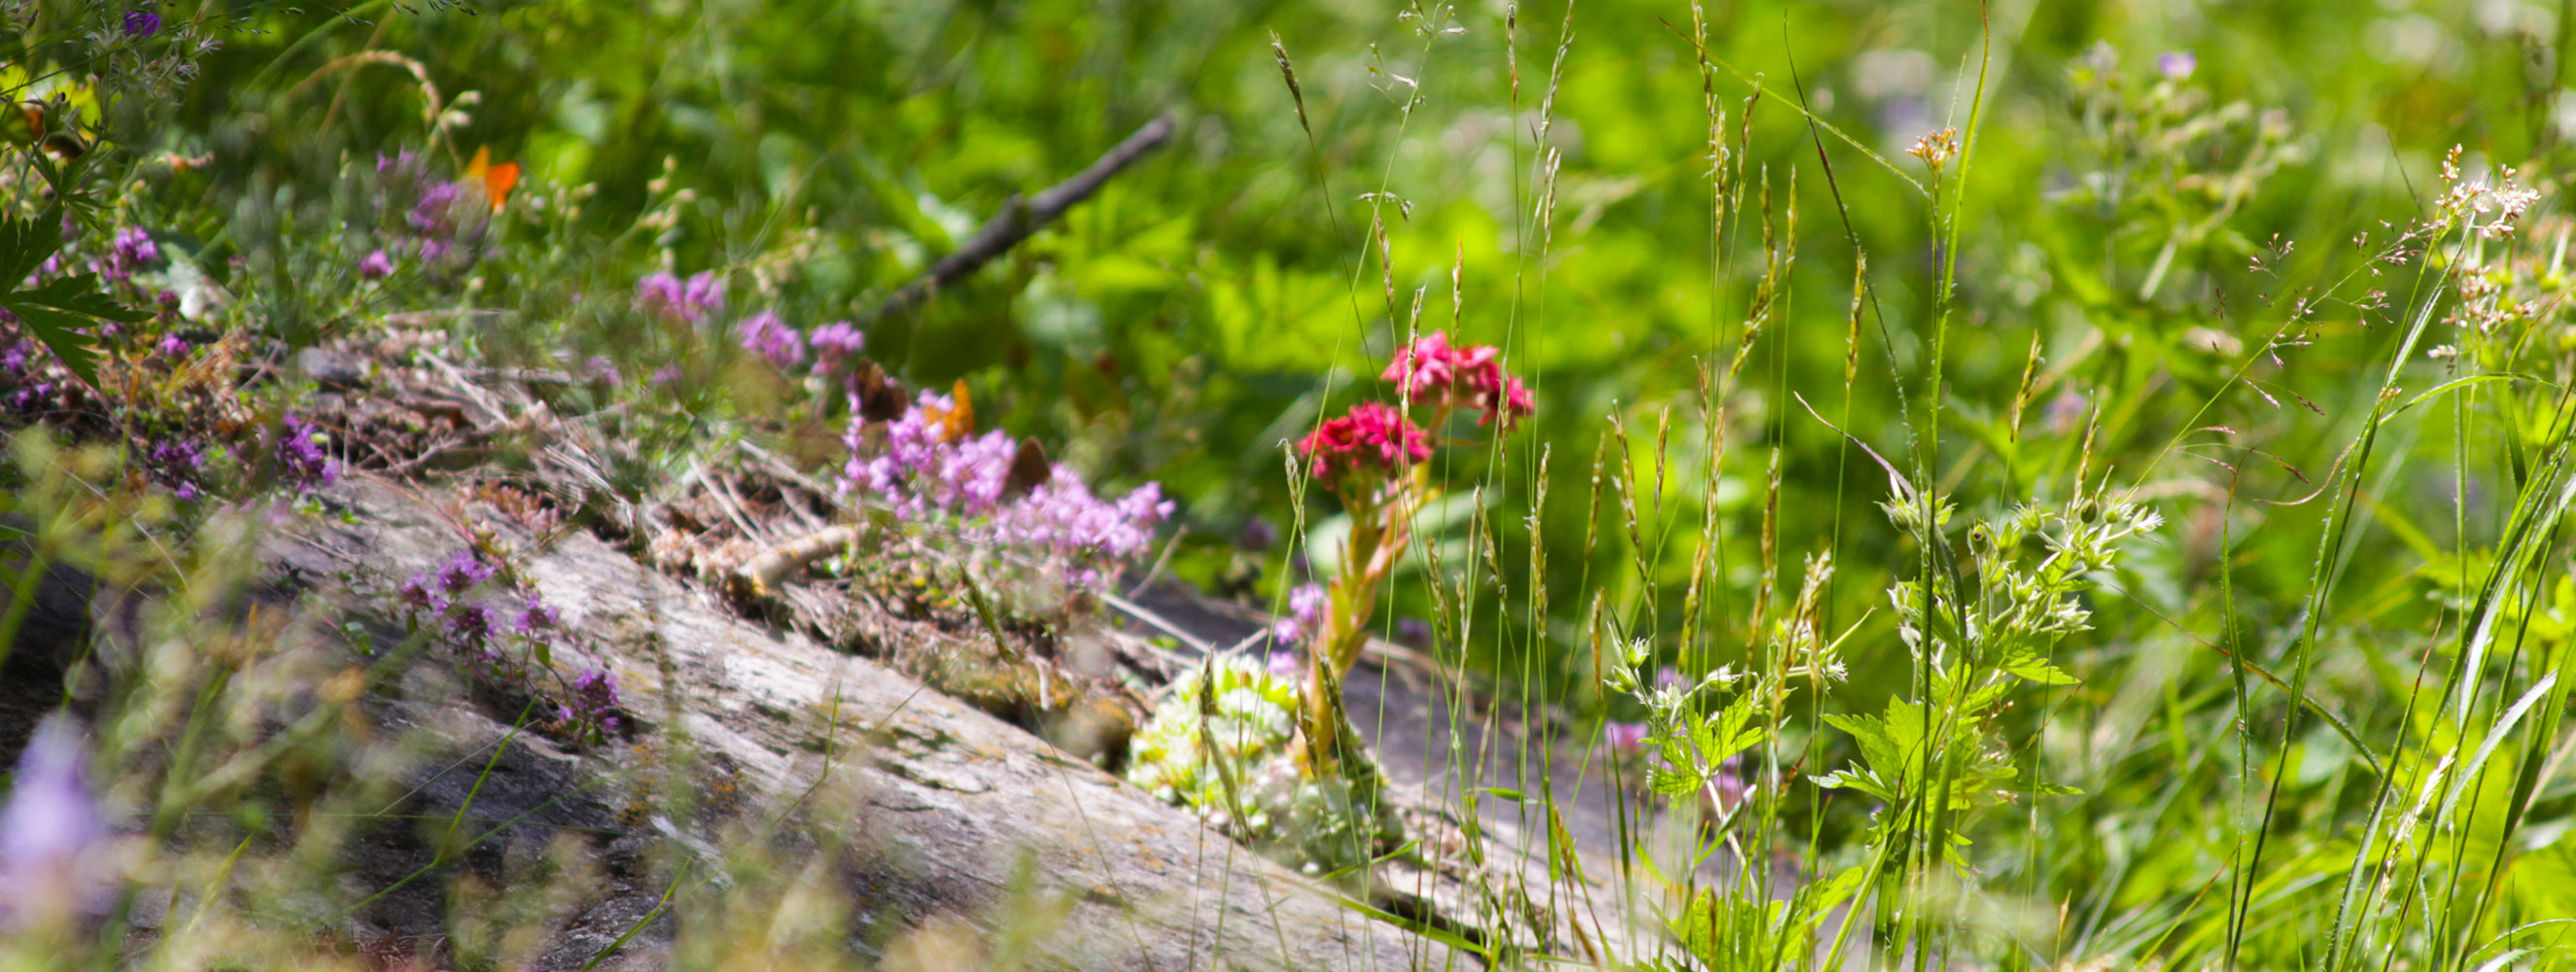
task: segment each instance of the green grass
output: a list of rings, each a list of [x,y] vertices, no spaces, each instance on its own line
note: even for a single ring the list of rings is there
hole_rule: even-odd
[[[279,360],[311,344],[403,338],[463,367],[615,368],[618,383],[568,381],[555,404],[619,440],[598,495],[638,500],[748,440],[805,476],[836,477],[847,410],[833,384],[781,376],[722,329],[764,307],[801,326],[861,317],[1008,203],[1073,173],[1159,112],[1181,119],[1172,144],[923,309],[865,323],[868,355],[917,388],[968,387],[978,425],[1034,438],[1102,492],[1156,480],[1181,508],[1149,562],[1270,608],[1337,567],[1354,523],[1337,498],[1281,465],[1284,445],[1387,387],[1375,378],[1394,347],[1435,329],[1498,348],[1538,399],[1523,431],[1444,445],[1424,476],[1408,554],[1366,590],[1376,635],[1426,620],[1431,658],[1564,719],[1514,740],[1538,766],[1581,751],[1635,830],[1607,874],[1650,947],[1620,962],[1664,968],[2453,969],[2566,967],[2576,940],[2576,735],[2567,730],[2576,589],[2564,519],[2576,486],[2565,53],[2576,11],[2536,4],[1602,3],[1446,6],[1301,3],[751,4],[163,5],[154,38],[124,40],[119,10],[31,2],[0,28],[0,88],[82,111],[91,151],[63,160],[16,127],[0,164],[0,203],[14,220],[72,216],[93,257],[117,227],[150,229],[165,256],[118,299],[183,293],[187,309],[141,329],[220,340],[226,360]],[[111,692],[97,740],[100,776],[169,861],[151,882],[289,903],[327,882],[332,815],[382,805],[400,746],[255,723],[287,687],[335,678],[322,659],[206,650]],[[315,388],[135,364],[109,368],[83,409],[11,413],[54,439],[20,438],[9,507],[52,556],[216,604],[231,586],[221,532],[142,469],[151,445],[211,428],[261,429],[313,405]],[[409,150],[440,180],[485,148],[526,173],[471,263],[366,277],[359,259],[411,231],[375,160]],[[673,885],[686,961],[721,965],[725,943],[793,926],[798,961],[845,964],[814,877],[745,847],[735,880]],[[215,915],[207,953],[254,965],[329,950],[266,905]],[[702,328],[632,310],[638,277],[713,271],[732,288],[730,314]],[[256,430],[211,440],[202,485],[220,496],[266,495],[282,478]],[[1449,802],[1514,790],[1523,833],[1548,835],[1553,783],[1471,775],[1461,756]],[[105,937],[0,943],[7,962],[119,964]],[[235,781],[281,777],[274,760],[348,781],[279,803]],[[1681,828],[1720,879],[1649,857],[1653,821]],[[1600,738],[1607,723],[1646,722],[1644,753],[1614,753]],[[475,962],[512,965],[509,941],[466,935]],[[627,514],[607,498],[571,515],[596,528]],[[2538,201],[2491,194],[2505,165]],[[1286,535],[1269,549],[1238,541],[1257,522]],[[191,966],[168,948],[124,964]],[[955,928],[907,940],[954,951]]]

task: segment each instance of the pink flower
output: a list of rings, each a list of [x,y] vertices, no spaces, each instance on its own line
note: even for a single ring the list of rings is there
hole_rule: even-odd
[[[703,271],[683,281],[667,271],[651,274],[638,281],[636,304],[638,309],[673,322],[697,323],[724,307],[723,286],[712,271]]]
[[[1427,433],[1404,418],[1394,407],[1369,401],[1355,406],[1345,415],[1326,422],[1296,446],[1317,478],[1330,481],[1371,466],[1385,474],[1428,460],[1431,449]]]
[[[358,271],[363,278],[371,280],[381,280],[393,274],[396,269],[396,263],[386,250],[379,247],[362,259],[358,265]]]
[[[762,355],[772,366],[783,370],[802,361],[805,351],[804,337],[799,331],[788,325],[773,311],[763,310],[744,319],[735,326],[741,348]]]
[[[1641,722],[1611,721],[1604,727],[1605,741],[1614,751],[1629,753],[1641,751],[1648,735],[1648,726]]]
[[[808,342],[817,354],[818,364],[826,368],[838,367],[843,361],[858,356],[865,347],[865,334],[848,321],[838,321],[818,327],[808,335]]]
[[[1445,332],[1433,332],[1398,350],[1381,379],[1397,384],[1401,392],[1417,403],[1424,403],[1441,410],[1464,408],[1482,411],[1478,424],[1490,424],[1499,419],[1507,430],[1534,410],[1534,400],[1519,378],[1508,375],[1501,367],[1498,348],[1488,345],[1458,347],[1450,344]]]

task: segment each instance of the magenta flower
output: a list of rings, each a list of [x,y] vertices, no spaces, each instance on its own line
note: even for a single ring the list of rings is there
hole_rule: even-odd
[[[1327,421],[1296,446],[1316,478],[1329,481],[1369,468],[1388,475],[1429,459],[1431,448],[1428,435],[1391,406],[1373,401],[1354,406],[1348,414]]]
[[[807,338],[817,355],[818,364],[825,368],[837,368],[846,360],[857,357],[865,347],[865,334],[848,321],[838,321],[816,328]]]
[[[128,227],[120,229],[114,234],[106,264],[100,268],[100,274],[110,280],[121,281],[130,279],[134,273],[145,265],[159,259],[160,255],[157,245],[148,233],[138,228]]]
[[[1303,665],[1294,651],[1281,650],[1268,653],[1266,660],[1267,672],[1275,678],[1294,679],[1302,672]]]
[[[276,455],[281,479],[298,492],[309,492],[333,485],[339,474],[339,464],[327,453],[328,434],[305,419],[289,415],[285,420],[277,440]]]
[[[380,247],[372,251],[359,262],[357,268],[361,277],[370,280],[381,280],[393,274],[396,269],[396,263],[386,250]]]
[[[802,361],[805,351],[803,334],[787,324],[773,311],[763,310],[744,319],[735,326],[741,348],[761,355],[774,367],[783,370]]]
[[[1615,751],[1623,753],[1634,753],[1642,750],[1649,733],[1647,725],[1642,722],[1611,721],[1605,725],[1604,734],[1606,744]]]
[[[710,315],[724,310],[723,284],[712,271],[702,271],[684,281],[667,272],[651,274],[638,281],[636,306],[641,310],[673,322],[700,323]]]
[[[1499,419],[1507,430],[1534,410],[1534,399],[1520,380],[1505,373],[1500,365],[1498,349],[1492,346],[1457,347],[1450,344],[1444,332],[1434,332],[1397,351],[1381,379],[1395,383],[1413,403],[1427,404],[1442,412],[1463,408],[1481,411],[1479,424],[1490,424]]]

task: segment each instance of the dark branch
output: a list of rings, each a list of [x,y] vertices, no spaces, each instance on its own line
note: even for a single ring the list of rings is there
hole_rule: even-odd
[[[1095,194],[1110,178],[1169,140],[1176,126],[1173,116],[1167,113],[1154,119],[1111,149],[1083,171],[1025,200],[1015,195],[994,216],[979,227],[958,249],[939,260],[923,275],[902,287],[861,320],[864,324],[921,307],[944,288],[971,273],[1059,218],[1068,209]]]

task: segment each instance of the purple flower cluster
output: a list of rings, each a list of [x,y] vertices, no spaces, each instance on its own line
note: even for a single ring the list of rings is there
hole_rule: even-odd
[[[1074,585],[1093,589],[1106,579],[1105,569],[1145,551],[1154,539],[1154,526],[1171,515],[1175,505],[1162,497],[1159,484],[1147,483],[1113,503],[1098,498],[1067,466],[1055,465],[1048,480],[999,512],[994,521],[995,536],[1003,542],[1056,555],[1067,565]]]
[[[561,613],[533,590],[518,587],[497,600],[477,599],[476,592],[497,577],[498,569],[473,550],[460,550],[430,569],[407,580],[396,592],[414,622],[428,628],[452,649],[472,663],[476,675],[490,683],[517,691],[538,692],[530,663],[540,645],[550,650],[564,630]],[[586,668],[563,691],[553,710],[561,727],[579,738],[616,730],[619,699],[614,676],[600,668]]]
[[[1610,721],[1604,728],[1605,743],[1615,752],[1629,754],[1641,752],[1649,735],[1648,726],[1642,722]]]
[[[951,438],[939,416],[951,414],[957,406],[950,396],[925,391],[903,415],[883,426],[882,439],[871,456],[867,423],[856,419],[843,439],[853,454],[844,467],[843,490],[861,489],[893,500],[897,514],[911,520],[926,517],[935,511],[972,516],[988,515],[999,507],[1016,447],[1012,439],[1002,431]]]
[[[804,335],[786,324],[774,311],[762,310],[745,318],[736,325],[736,334],[742,349],[761,355],[775,368],[784,370],[802,362],[805,351]]]
[[[122,18],[122,30],[127,37],[137,39],[147,39],[158,32],[162,24],[162,19],[157,13],[147,10],[133,10],[125,13]]]
[[[434,269],[456,270],[476,259],[480,241],[491,220],[489,210],[478,201],[462,201],[462,188],[455,182],[429,176],[426,163],[415,153],[407,150],[390,157],[379,155],[376,163],[377,187],[376,205],[391,229],[379,235],[389,237],[382,245],[372,248],[356,265],[357,272],[366,279],[384,279],[407,257],[417,258],[423,266]],[[405,198],[411,200],[397,220],[390,214]]]
[[[816,353],[818,367],[836,369],[849,360],[857,357],[865,348],[865,334],[848,321],[838,321],[816,328],[807,338]]]
[[[1284,645],[1300,643],[1321,632],[1330,608],[1328,594],[1322,586],[1310,583],[1295,588],[1289,595],[1290,616],[1276,620],[1271,630],[1273,640]]]
[[[307,493],[330,486],[336,482],[340,472],[339,463],[327,453],[328,434],[307,420],[290,414],[284,421],[276,442],[275,456],[281,481],[299,493]]]
[[[1005,498],[1018,449],[1008,433],[952,434],[948,419],[958,408],[952,397],[925,391],[903,415],[879,427],[855,418],[843,440],[852,453],[843,470],[842,490],[870,492],[891,501],[898,516],[915,521],[946,515],[979,521],[968,529],[977,538],[1039,552],[1056,558],[1076,586],[1097,587],[1107,568],[1148,548],[1156,525],[1174,511],[1156,484],[1146,484],[1114,502],[1097,498],[1072,470],[1060,464],[1051,468],[1047,479],[1015,499]]]
[[[86,910],[101,902],[106,888],[100,854],[111,832],[85,776],[86,752],[80,732],[65,712],[47,715],[20,756],[6,806],[0,806],[0,929],[59,922],[75,908]]]
[[[136,271],[160,258],[158,246],[149,233],[138,228],[127,227],[118,230],[114,235],[106,261],[98,267],[98,272],[107,280],[120,282],[130,280]]]
[[[613,733],[620,727],[620,699],[615,676],[603,668],[584,669],[572,682],[568,701],[557,706],[558,721],[580,733],[591,728],[603,733]]]
[[[674,323],[699,324],[710,315],[722,311],[725,305],[723,285],[713,271],[703,271],[683,280],[670,273],[658,272],[638,280],[636,307],[646,313]]]
[[[184,502],[193,502],[202,497],[202,491],[195,479],[201,471],[204,457],[202,446],[195,442],[184,440],[162,440],[154,444],[146,454],[146,464],[153,478],[170,486],[177,498]]]

